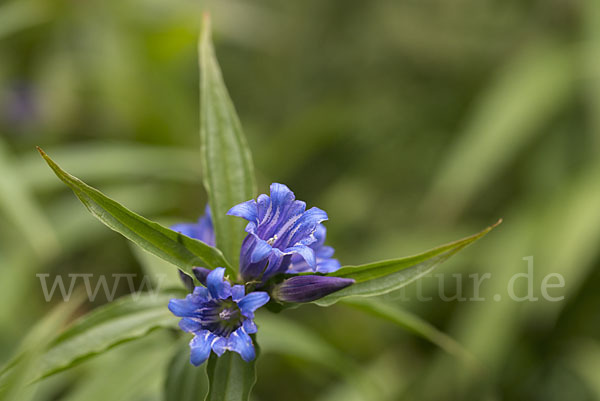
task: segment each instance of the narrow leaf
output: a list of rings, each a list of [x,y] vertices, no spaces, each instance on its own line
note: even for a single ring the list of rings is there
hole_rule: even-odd
[[[313,302],[321,306],[329,306],[346,297],[359,296],[365,297],[382,295],[401,288],[427,274],[450,257],[462,249],[485,235],[502,222],[500,219],[497,223],[476,234],[448,244],[444,245],[414,256],[372,263],[359,266],[348,266],[327,275],[354,279],[356,283],[337,292]]]
[[[21,178],[19,169],[15,166],[15,162],[10,156],[11,152],[0,137],[0,191],[0,210],[14,225],[27,241],[39,258],[44,258],[58,254],[59,244],[55,231],[49,222],[42,208],[33,196],[29,187]]]
[[[455,356],[472,366],[476,365],[476,360],[472,354],[452,338],[418,316],[391,304],[385,303],[379,300],[362,298],[349,298],[341,302],[376,317],[381,318],[401,327],[431,342],[450,354]]]
[[[245,362],[236,352],[227,352],[220,357],[213,353],[210,356],[206,370],[209,382],[209,391],[206,397],[205,401],[248,401],[250,393],[256,381],[255,360],[251,362]]]
[[[17,351],[16,355],[0,372],[0,401],[11,401],[16,400],[25,401],[32,398],[37,386],[29,384],[40,372],[40,356],[51,340],[53,334],[59,330],[71,316],[76,308],[80,306],[84,295],[78,292],[71,298],[70,302],[62,304],[55,308],[33,327]]]
[[[174,296],[166,294],[145,294],[125,297],[96,309],[84,316],[62,334],[53,340],[41,359],[41,373],[39,378],[43,378],[72,367],[119,344],[143,337],[152,330],[161,327],[175,327],[178,321],[167,309],[168,300]]]
[[[237,272],[240,248],[244,235],[244,224],[241,220],[226,215],[227,211],[235,205],[253,198],[255,193],[255,181],[251,154],[234,107],[226,89],[211,41],[211,30],[209,17],[205,15],[199,47],[201,99],[201,122],[200,135],[205,187],[209,197],[216,237],[216,243]]]
[[[198,401],[204,399],[208,389],[208,382],[205,370],[194,366],[190,362],[190,350],[187,342],[176,350],[167,371],[167,378],[165,384],[165,392],[164,401]]]
[[[42,150],[38,148],[39,152],[58,177],[72,189],[75,194],[93,215],[110,228],[118,232],[147,251],[175,265],[193,277],[192,267],[199,266],[210,268],[221,267],[227,267],[226,261],[219,250],[209,246],[200,241],[188,237],[166,228],[131,211],[63,170]]]

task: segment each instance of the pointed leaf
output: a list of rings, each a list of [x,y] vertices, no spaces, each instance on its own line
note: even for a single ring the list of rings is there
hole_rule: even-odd
[[[438,346],[450,354],[459,358],[472,366],[476,364],[474,356],[467,350],[452,338],[429,323],[418,316],[411,313],[394,305],[386,303],[376,299],[357,298],[344,299],[342,303],[353,307],[357,309],[395,324],[425,339]]]
[[[167,306],[169,299],[175,296],[167,294],[134,294],[97,308],[81,318],[51,343],[41,360],[41,373],[39,378],[43,378],[68,369],[94,356],[102,353],[117,345],[143,337],[152,330],[161,327],[176,327],[178,320],[168,311]]]
[[[169,365],[165,385],[165,401],[196,401],[203,400],[208,390],[208,378],[207,380],[205,369],[193,366],[190,362],[190,349],[187,342],[176,350]]]
[[[255,370],[256,358],[250,362],[245,362],[236,352],[225,352],[220,358],[212,352],[206,369],[209,381],[209,391],[206,397],[205,401],[248,401],[250,393],[256,381],[256,372]],[[257,357],[259,353],[257,348]],[[255,348],[257,346],[255,341]]]
[[[399,289],[425,275],[430,272],[447,259],[468,245],[482,237],[502,222],[500,219],[497,223],[476,234],[448,244],[444,245],[414,256],[372,263],[359,266],[348,266],[327,275],[338,277],[355,279],[356,283],[337,292],[315,301],[319,306],[329,306],[346,297],[359,296],[365,297],[381,295]]]
[[[200,132],[202,157],[204,176],[204,185],[208,193],[216,236],[216,244],[237,271],[241,243],[245,235],[243,221],[226,215],[227,211],[235,205],[253,198],[255,193],[255,183],[253,165],[250,151],[242,131],[241,125],[224,83],[211,41],[210,18],[205,16],[199,48],[201,75],[201,125]]]
[[[164,227],[133,212],[63,170],[42,150],[38,148],[39,152],[58,177],[72,189],[75,194],[93,215],[110,228],[118,232],[147,251],[175,265],[193,277],[192,267],[199,266],[210,268],[221,267],[229,267],[218,249],[209,246],[200,241],[188,237]]]

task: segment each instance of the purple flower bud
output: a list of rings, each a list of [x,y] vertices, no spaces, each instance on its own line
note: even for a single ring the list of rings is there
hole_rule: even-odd
[[[304,275],[290,278],[275,286],[272,292],[272,297],[277,300],[287,302],[308,302],[316,300],[353,284],[355,280],[346,278],[310,275]]]
[[[192,269],[195,277],[202,285],[207,286],[206,280],[208,275],[212,270],[201,267],[195,267]],[[183,271],[179,270],[180,279],[182,280],[186,288],[191,292],[195,286],[192,278],[185,273]]]
[[[206,268],[200,267],[195,267],[192,269],[196,278],[202,285],[206,286],[208,273],[209,274],[210,274],[212,270]]]

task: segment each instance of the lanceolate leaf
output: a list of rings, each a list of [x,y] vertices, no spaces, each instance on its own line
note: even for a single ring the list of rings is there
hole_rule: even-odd
[[[467,350],[452,338],[418,316],[413,314],[394,305],[386,303],[376,299],[360,298],[356,298],[343,300],[342,303],[363,311],[374,316],[384,319],[401,327],[427,340],[443,349],[445,351],[457,357],[472,366],[476,364],[474,356]]]
[[[414,256],[372,263],[359,266],[348,266],[327,275],[354,279],[356,283],[339,291],[313,302],[322,306],[329,306],[346,297],[359,296],[365,297],[381,295],[398,289],[414,281],[430,272],[447,259],[468,245],[482,237],[498,225],[501,221],[472,236],[444,245]]]
[[[33,327],[21,345],[16,355],[0,372],[0,401],[12,401],[16,400],[25,401],[33,398],[36,385],[30,385],[30,382],[40,373],[40,356],[51,340],[52,337],[68,319],[76,308],[80,306],[83,298],[83,294],[77,291],[71,299],[70,302],[64,303],[55,308]]]
[[[255,360],[251,362],[245,362],[236,352],[226,352],[221,357],[217,357],[213,352],[210,356],[206,370],[209,381],[209,391],[206,397],[205,401],[247,401],[251,391],[256,381]],[[255,341],[255,348],[257,348],[257,358],[259,353],[257,345]]]
[[[200,401],[204,399],[208,389],[208,381],[206,375],[205,369],[193,366],[190,362],[190,349],[186,338],[186,343],[177,349],[169,365],[165,385],[164,401]]]
[[[216,236],[217,247],[222,250],[227,259],[237,271],[241,243],[245,235],[243,222],[239,219],[226,215],[227,211],[235,205],[253,198],[255,193],[255,182],[251,154],[242,131],[241,125],[224,83],[211,41],[210,20],[206,14],[204,21],[199,48],[201,76],[201,123],[200,134],[205,187],[208,193]]]
[[[177,326],[177,320],[168,310],[166,306],[173,295],[163,294],[141,294],[125,297],[100,307],[87,314],[54,340],[51,343],[41,359],[41,371],[40,378],[46,377],[58,372],[68,369],[89,358],[106,351],[116,345],[142,337],[152,330],[161,327],[173,327]]]
[[[193,277],[192,267],[199,266],[210,268],[221,267],[229,267],[219,249],[209,246],[200,241],[188,237],[166,228],[131,211],[63,170],[42,150],[38,148],[39,152],[58,177],[72,189],[75,194],[93,215],[110,228],[118,232],[147,251],[175,265]]]

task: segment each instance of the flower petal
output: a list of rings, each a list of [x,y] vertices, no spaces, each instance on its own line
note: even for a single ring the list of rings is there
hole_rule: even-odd
[[[328,219],[327,213],[324,211],[316,207],[312,207],[312,208],[303,213],[302,215],[295,224],[292,230],[290,230],[291,235],[288,239],[288,244],[294,245],[299,242],[305,245],[309,245],[317,241],[314,235],[315,232],[320,223]]]
[[[193,319],[189,318],[182,318],[179,323],[179,327],[184,331],[187,332],[196,332],[202,329],[201,324],[197,321]]]
[[[211,349],[211,345],[216,336],[207,330],[197,334],[190,342],[191,354],[190,362],[195,366],[198,366],[207,360],[210,354]]]
[[[331,258],[323,259],[317,258],[317,265],[316,272],[321,273],[331,273],[336,271],[340,269],[341,268],[341,264],[340,263],[337,259]]]
[[[256,201],[254,199],[241,203],[231,208],[227,213],[227,215],[240,217],[245,219],[251,222],[258,222],[258,209]]]
[[[252,341],[251,337],[245,332],[243,328],[239,328],[230,335],[228,341],[228,349],[236,352],[241,355],[242,359],[247,362],[252,361],[255,357],[255,350]]]
[[[316,268],[316,258],[314,250],[308,246],[304,245],[298,245],[286,249],[285,252],[288,253],[293,253],[298,254],[305,260],[309,267],[313,270]]]
[[[295,197],[294,193],[289,189],[286,185],[278,183],[272,183],[270,186],[270,196],[274,209],[277,209],[285,205],[294,201]]]
[[[232,298],[234,302],[237,302],[242,299],[245,295],[245,289],[243,285],[234,285],[231,290],[232,294]]]
[[[195,311],[198,307],[198,305],[192,301],[192,295],[188,295],[185,299],[172,299],[169,301],[168,308],[175,316],[184,317],[192,317],[195,315]]]
[[[252,319],[246,319],[245,321],[244,319],[243,325],[244,331],[249,334],[253,334],[257,332],[257,327],[255,323]]]
[[[269,256],[272,251],[272,246],[265,241],[260,239],[258,239],[252,251],[250,258],[250,263],[256,263],[264,259]]]
[[[217,337],[212,343],[212,349],[218,356],[222,356],[225,351],[228,350],[228,339],[224,337]]]
[[[224,280],[224,275],[225,269],[221,267],[216,267],[207,277],[207,287],[210,294],[213,299],[225,299],[231,295],[230,284]]]
[[[253,292],[247,295],[238,302],[238,307],[240,308],[242,315],[243,315],[249,318],[254,318],[254,311],[268,302],[270,298],[266,292],[258,291],[257,292]]]

